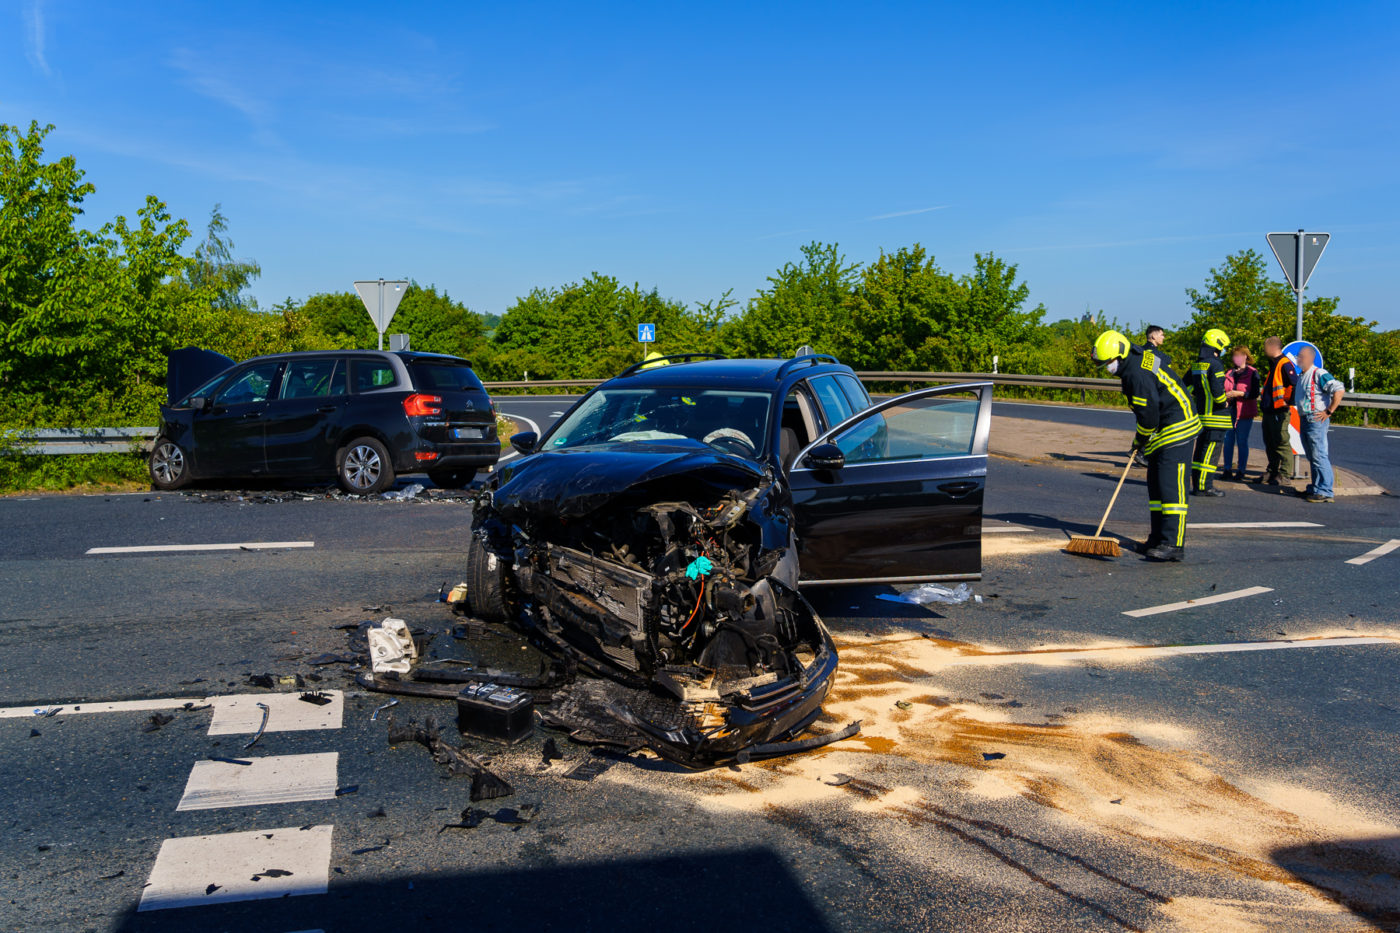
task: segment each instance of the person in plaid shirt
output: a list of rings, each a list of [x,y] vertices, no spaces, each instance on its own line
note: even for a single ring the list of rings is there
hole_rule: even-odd
[[[1344,385],[1324,369],[1316,364],[1316,352],[1306,345],[1298,351],[1298,380],[1294,395],[1295,405],[1298,411],[1301,437],[1311,470],[1311,480],[1305,494],[1306,501],[1315,503],[1332,502],[1334,475],[1330,461],[1327,434],[1331,417],[1339,406],[1345,393]]]

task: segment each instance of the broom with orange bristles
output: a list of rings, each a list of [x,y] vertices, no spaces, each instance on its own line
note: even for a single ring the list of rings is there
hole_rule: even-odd
[[[1072,535],[1065,549],[1068,553],[1091,556],[1118,557],[1121,553],[1119,542],[1114,538],[1102,536],[1102,532],[1116,499],[1133,464],[1133,451],[1130,451],[1122,474],[1094,536]]]

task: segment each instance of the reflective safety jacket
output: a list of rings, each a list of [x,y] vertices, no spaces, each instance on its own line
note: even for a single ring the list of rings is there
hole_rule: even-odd
[[[1202,426],[1206,430],[1228,430],[1233,426],[1225,393],[1225,371],[1218,351],[1212,347],[1203,345],[1193,366],[1191,386],[1193,401]]]
[[[1264,399],[1264,408],[1285,409],[1292,405],[1294,391],[1297,381],[1297,370],[1287,356],[1282,354],[1277,358],[1271,361],[1267,388],[1268,392]]]
[[[1163,447],[1177,444],[1195,437],[1200,431],[1201,425],[1187,392],[1164,358],[1153,352],[1133,347],[1120,369],[1121,390],[1129,400],[1137,422],[1136,432],[1146,454],[1150,454]]]

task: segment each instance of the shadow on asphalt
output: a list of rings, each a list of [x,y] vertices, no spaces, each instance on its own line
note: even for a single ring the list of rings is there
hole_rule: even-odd
[[[763,848],[511,870],[461,870],[471,858],[463,844],[451,870],[433,876],[350,882],[332,871],[329,894],[138,912],[133,908],[119,920],[116,929],[133,933],[169,933],[192,930],[420,930],[569,931],[611,933],[707,933],[729,929],[805,930],[820,933],[830,928],[778,854]]]
[[[1295,879],[1314,888],[1351,911],[1358,917],[1383,930],[1400,930],[1400,837],[1381,837],[1309,844],[1278,849],[1271,854],[1273,861]]]

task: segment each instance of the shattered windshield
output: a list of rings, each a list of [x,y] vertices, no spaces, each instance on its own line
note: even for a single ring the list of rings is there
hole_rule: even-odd
[[[555,429],[546,446],[548,450],[593,445],[694,440],[725,452],[753,458],[762,452],[771,396],[767,393],[675,387],[654,388],[604,388],[595,391]]]

